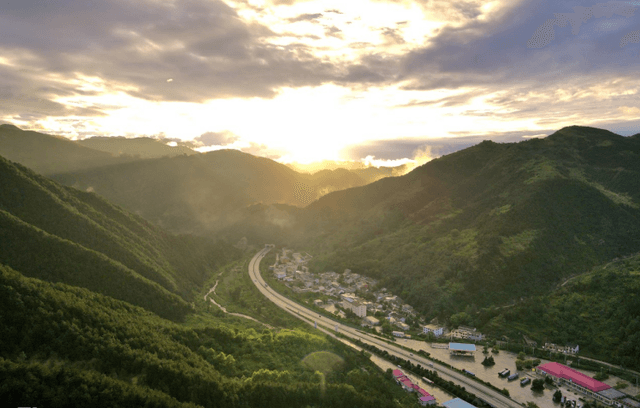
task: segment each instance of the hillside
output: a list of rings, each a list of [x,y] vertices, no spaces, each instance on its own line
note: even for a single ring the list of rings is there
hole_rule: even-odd
[[[30,276],[53,282],[62,282],[84,287],[145,308],[167,318],[180,319],[191,310],[187,303],[195,288],[199,288],[217,266],[239,256],[237,251],[223,242],[213,244],[205,240],[186,236],[178,237],[170,235],[141,218],[128,213],[93,194],[62,186],[27,169],[0,158],[0,262]]]
[[[220,150],[203,154],[144,160],[135,162],[58,175],[54,177],[58,182],[84,190],[93,191],[113,202],[155,223],[175,232],[188,232],[210,235],[244,219],[243,208],[259,203],[303,206],[328,192],[364,184],[363,179],[345,169],[327,170],[311,175],[298,173],[286,166],[269,159],[254,156],[235,150]]]
[[[83,146],[62,137],[58,137],[32,131],[24,131],[12,125],[4,124],[0,126],[0,155],[7,159],[24,165],[41,174],[48,175],[64,172],[81,170],[109,164],[120,163],[132,160],[132,158],[118,158],[108,153]]]
[[[106,152],[114,156],[126,156],[144,159],[153,158],[158,158],[167,156],[171,157],[185,154],[190,155],[199,153],[185,146],[169,146],[164,141],[147,137],[128,138],[122,137],[103,137],[95,136],[75,142],[83,146],[96,150]]]
[[[198,316],[207,323],[189,326],[173,323],[135,306],[85,289],[25,277],[10,268],[0,264],[0,396],[7,406],[75,406],[224,407],[396,407],[399,400],[406,407],[417,406],[416,397],[409,396],[368,362],[368,358],[337,341],[302,329],[257,332],[254,328],[235,325],[209,317],[204,312]],[[305,357],[315,354],[331,356],[333,363],[319,372],[305,362]]]
[[[539,344],[545,341],[561,344],[579,344],[580,354],[606,360],[617,364],[636,369],[640,368],[640,255],[635,255],[630,257],[599,266],[590,271],[572,278],[560,285],[548,295],[529,298],[511,308],[484,310],[474,317],[475,322],[483,326],[483,331],[506,333],[516,339],[522,333],[534,339],[538,339]]]
[[[345,268],[382,279],[382,284],[428,315],[446,318],[457,312],[471,312],[483,306],[506,304],[517,298],[546,293],[565,277],[582,272],[616,257],[638,252],[640,246],[640,139],[620,136],[604,130],[574,126],[562,129],[546,138],[507,144],[486,141],[467,149],[434,160],[401,177],[389,178],[364,186],[328,194],[306,207],[300,223],[295,229],[301,233],[292,240],[306,240],[309,250],[322,255],[314,257],[314,268],[340,270]]]

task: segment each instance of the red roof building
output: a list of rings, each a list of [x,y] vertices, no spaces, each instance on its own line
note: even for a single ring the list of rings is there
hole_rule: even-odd
[[[538,369],[555,378],[564,380],[565,382],[572,383],[578,386],[595,393],[611,388],[611,386],[596,380],[588,376],[569,367],[556,362],[551,362],[538,366]]]

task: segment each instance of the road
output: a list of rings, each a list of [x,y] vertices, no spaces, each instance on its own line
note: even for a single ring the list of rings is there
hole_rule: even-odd
[[[413,355],[408,351],[389,344],[370,334],[342,325],[338,322],[328,318],[319,316],[318,313],[304,307],[273,290],[262,278],[259,269],[260,260],[269,252],[271,248],[264,248],[255,255],[249,264],[249,275],[260,292],[279,307],[312,325],[317,325],[317,329],[326,329],[338,332],[345,336],[371,344],[400,358],[411,361],[415,365],[419,364],[424,367],[434,364],[431,368],[435,369],[440,377],[463,386],[470,392],[498,408],[522,407],[522,404],[492,389],[472,380],[460,373],[418,355]]]

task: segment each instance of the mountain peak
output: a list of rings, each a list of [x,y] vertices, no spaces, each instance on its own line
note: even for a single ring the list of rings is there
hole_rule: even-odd
[[[10,124],[0,124],[0,130],[18,130],[20,131],[21,129],[14,125]]]

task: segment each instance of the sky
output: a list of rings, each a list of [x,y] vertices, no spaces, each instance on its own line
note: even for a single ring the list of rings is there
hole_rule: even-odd
[[[594,126],[627,136],[640,132],[640,0],[606,2],[542,0],[174,0],[4,0],[0,5],[0,122],[76,139],[94,136],[158,137],[170,143],[188,143],[203,152],[228,147],[281,161],[360,160],[375,164],[398,164],[413,160],[426,160],[488,139],[503,143],[542,137],[568,125]]]

